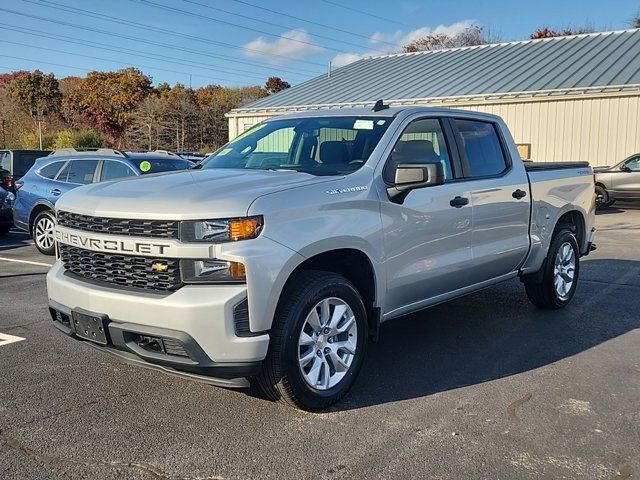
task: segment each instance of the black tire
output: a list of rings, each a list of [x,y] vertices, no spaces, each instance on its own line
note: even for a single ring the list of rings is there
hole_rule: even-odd
[[[5,235],[10,231],[11,227],[12,226],[0,226],[0,236],[4,236]]]
[[[580,264],[579,262],[580,256],[578,244],[574,233],[568,229],[562,229],[555,233],[551,243],[547,257],[542,268],[541,280],[536,274],[524,278],[525,290],[530,301],[539,308],[550,309],[559,309],[563,308],[570,303],[575,293],[579,277]],[[565,244],[569,244],[573,250],[575,262],[575,267],[572,285],[566,294],[562,296],[556,291],[555,282],[556,277],[555,272],[555,261],[559,251]]]
[[[342,276],[337,274],[319,271],[304,271],[297,274],[288,282],[288,286],[282,294],[270,333],[270,345],[261,373],[256,379],[259,386],[268,398],[281,401],[300,409],[308,411],[317,411],[328,407],[341,399],[351,387],[361,367],[365,354],[368,335],[368,325],[365,307],[359,293],[352,283]],[[304,327],[307,316],[320,301],[330,297],[335,297],[345,302],[351,309],[355,317],[357,328],[357,337],[356,348],[350,366],[342,379],[334,386],[325,390],[318,390],[310,386],[305,380],[298,363],[300,348],[298,344],[300,333]]]
[[[55,227],[56,221],[55,216],[51,210],[43,210],[36,215],[31,228],[32,237],[36,247],[43,255],[51,256],[55,254],[55,242],[47,240],[45,243],[40,234],[40,229],[41,225],[50,225],[46,222],[52,222]]]
[[[611,198],[609,193],[606,188],[600,185],[595,185],[596,201],[596,208],[605,208],[611,205],[616,201]]]

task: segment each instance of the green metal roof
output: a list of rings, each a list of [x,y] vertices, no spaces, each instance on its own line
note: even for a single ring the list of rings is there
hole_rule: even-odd
[[[236,110],[231,113],[279,111],[337,106],[354,106],[372,103],[381,98],[390,103],[407,104],[418,101],[440,101],[448,99],[480,99],[537,95],[556,95],[594,91],[618,91],[628,89],[640,89],[640,29],[605,32],[537,40],[532,40],[412,53],[406,53],[364,58],[325,74]]]

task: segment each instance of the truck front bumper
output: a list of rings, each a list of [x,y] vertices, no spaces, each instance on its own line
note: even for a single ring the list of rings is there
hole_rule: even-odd
[[[104,318],[107,344],[98,346],[130,362],[167,370],[227,386],[247,386],[241,378],[257,374],[270,342],[268,333],[239,338],[235,333],[234,308],[246,298],[246,285],[190,285],[166,295],[127,290],[90,283],[67,273],[58,260],[47,275],[50,311],[56,327],[70,336],[81,339],[75,330],[72,311],[88,312]]]

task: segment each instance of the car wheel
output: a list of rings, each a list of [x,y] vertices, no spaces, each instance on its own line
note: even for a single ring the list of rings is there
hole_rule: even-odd
[[[611,198],[607,190],[602,186],[596,185],[595,189],[596,195],[596,208],[604,208],[610,206],[615,202]]]
[[[550,309],[560,309],[569,304],[575,293],[579,276],[579,250],[577,241],[573,232],[567,229],[562,229],[553,237],[543,269],[541,281],[536,282],[529,278],[524,280],[527,296],[533,304],[541,308]]]
[[[289,283],[290,287],[284,291],[274,319],[268,354],[261,373],[257,378],[259,386],[270,399],[283,401],[295,407],[309,411],[324,409],[341,399],[351,387],[361,367],[368,337],[368,327],[365,307],[356,288],[343,276],[327,272],[307,271],[295,275]]]
[[[4,226],[0,227],[0,236],[4,236],[5,235],[10,231],[11,227],[9,226]]]
[[[44,210],[37,215],[33,223],[32,230],[32,235],[37,249],[44,255],[55,255],[55,245],[54,232],[56,221],[54,214],[49,210]]]

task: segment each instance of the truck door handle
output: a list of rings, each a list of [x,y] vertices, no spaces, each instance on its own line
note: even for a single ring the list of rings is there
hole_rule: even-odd
[[[52,195],[57,196],[61,194],[61,191],[60,190],[56,188],[57,189],[52,189],[50,192]]]
[[[512,197],[516,199],[520,199],[524,198],[527,194],[526,192],[520,189],[516,189],[512,194]]]
[[[469,199],[465,197],[457,196],[453,199],[449,201],[451,206],[456,208],[460,208],[468,204],[469,203]]]

